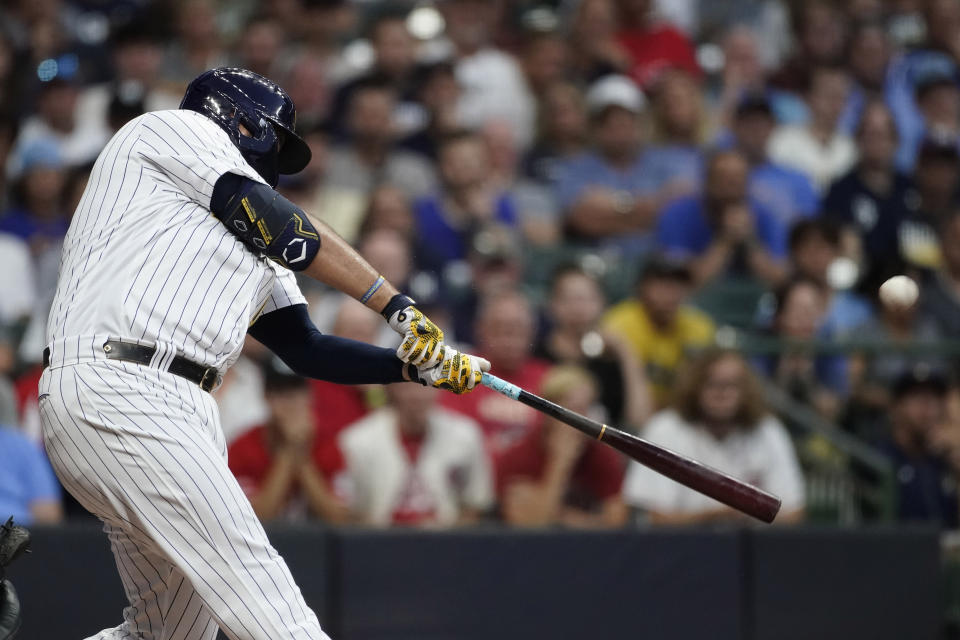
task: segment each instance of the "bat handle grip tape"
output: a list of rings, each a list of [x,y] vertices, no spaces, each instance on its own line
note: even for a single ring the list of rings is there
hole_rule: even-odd
[[[522,390],[519,386],[515,385],[489,373],[483,373],[482,380],[483,385],[514,400],[518,400]]]

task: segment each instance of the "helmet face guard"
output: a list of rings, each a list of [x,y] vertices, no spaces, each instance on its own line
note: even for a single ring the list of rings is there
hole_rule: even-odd
[[[190,83],[179,108],[200,112],[213,120],[226,131],[245,159],[271,186],[276,186],[279,175],[297,173],[309,163],[311,156],[310,148],[294,131],[296,112],[292,101],[283,89],[268,79],[244,69],[222,68],[206,71]],[[242,133],[240,129],[241,123],[249,135]]]

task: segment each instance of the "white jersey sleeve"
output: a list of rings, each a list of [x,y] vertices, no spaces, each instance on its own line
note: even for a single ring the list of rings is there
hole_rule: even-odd
[[[214,186],[219,178],[228,173],[240,175],[261,183],[266,182],[245,160],[226,132],[210,119],[200,113],[184,110],[177,110],[145,115],[140,126],[139,152],[144,161],[145,166],[156,171],[159,180],[168,184],[172,190],[182,193],[187,199],[209,209]]]
[[[265,314],[286,307],[298,304],[307,304],[306,299],[299,287],[293,272],[279,265],[270,262],[270,266],[274,271],[276,275],[271,292],[264,305],[261,314]]]

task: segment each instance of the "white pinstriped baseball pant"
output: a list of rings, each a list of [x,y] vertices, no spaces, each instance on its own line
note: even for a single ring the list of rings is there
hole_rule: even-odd
[[[104,523],[130,605],[123,610],[123,624],[90,637],[94,640],[147,639],[155,640],[214,640],[219,626],[231,640],[329,640],[295,584],[285,563],[271,545],[256,515],[226,464],[226,448],[214,399],[191,382],[157,369],[123,362],[102,360],[46,369],[40,381],[40,405],[45,446],[56,473],[68,491]]]

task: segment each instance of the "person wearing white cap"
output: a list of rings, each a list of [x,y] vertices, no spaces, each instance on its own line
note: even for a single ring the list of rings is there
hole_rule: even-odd
[[[610,74],[596,82],[587,90],[586,103],[590,118],[593,149],[571,159],[560,166],[556,185],[558,201],[566,216],[567,227],[575,236],[595,241],[602,246],[614,246],[629,255],[641,253],[648,247],[649,237],[646,232],[652,225],[657,208],[656,193],[660,186],[651,179],[645,165],[640,117],[645,105],[643,94],[629,77]]]

